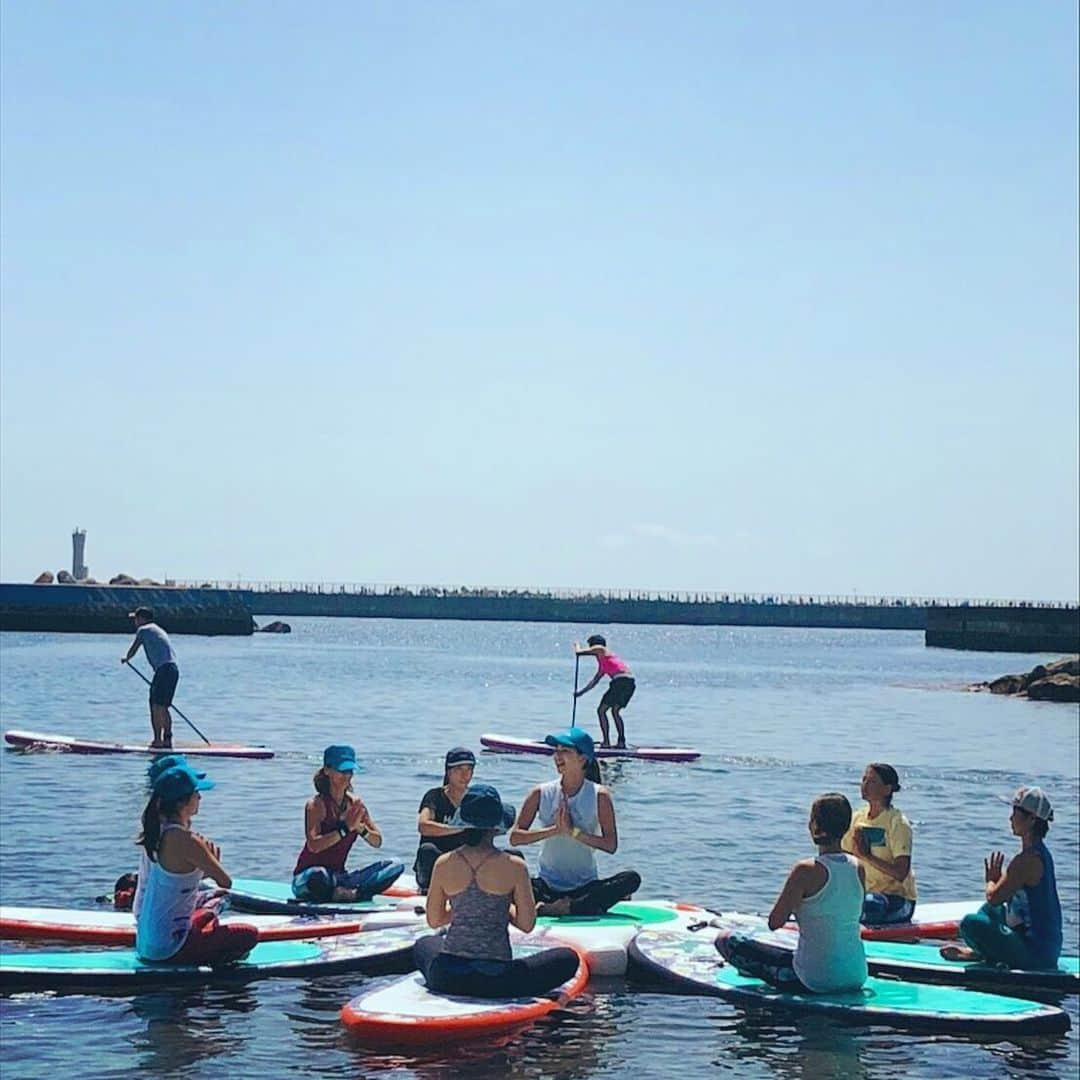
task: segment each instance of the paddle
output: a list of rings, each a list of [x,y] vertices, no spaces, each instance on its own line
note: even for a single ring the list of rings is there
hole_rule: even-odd
[[[174,704],[169,707],[186,722],[200,737],[208,746],[211,745],[210,741],[178,707]],[[134,663],[129,661],[126,666],[130,668],[148,685],[151,685],[151,681],[145,675]]]
[[[580,657],[575,651],[574,691],[572,715],[572,727],[576,726],[576,709],[579,673],[579,667]]]

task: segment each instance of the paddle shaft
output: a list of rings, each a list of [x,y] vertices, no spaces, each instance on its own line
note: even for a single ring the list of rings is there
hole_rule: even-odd
[[[572,727],[576,726],[576,709],[579,673],[580,656],[575,651],[574,689],[572,716]]]
[[[211,745],[210,741],[177,706],[171,704],[170,708],[186,722],[207,745]],[[150,680],[145,675],[134,663],[129,661],[126,666],[130,667],[147,685],[152,685]]]

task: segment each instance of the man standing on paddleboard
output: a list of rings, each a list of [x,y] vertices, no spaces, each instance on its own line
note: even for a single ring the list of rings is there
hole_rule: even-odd
[[[153,735],[152,748],[172,748],[172,722],[170,710],[179,676],[176,656],[167,633],[155,623],[153,610],[141,605],[128,615],[135,621],[136,631],[132,644],[120,663],[128,663],[142,646],[154,673],[149,692],[149,705]]]
[[[597,712],[602,736],[602,747],[610,747],[608,714],[609,708],[615,722],[618,740],[615,747],[622,749],[626,747],[625,731],[621,711],[630,701],[636,689],[636,683],[629,665],[607,648],[605,638],[599,634],[588,637],[585,648],[576,642],[573,647],[576,657],[592,655],[597,659],[598,667],[596,674],[582,689],[575,691],[575,697],[580,697],[589,691],[605,676],[610,677],[610,684],[600,701]]]

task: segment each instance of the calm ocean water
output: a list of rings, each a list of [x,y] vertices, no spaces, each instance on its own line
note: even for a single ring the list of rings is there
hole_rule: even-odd
[[[1069,952],[1078,944],[1078,709],[964,692],[966,683],[1028,668],[1045,657],[927,650],[920,633],[709,628],[611,627],[608,641],[636,669],[639,691],[626,715],[631,742],[694,744],[705,756],[692,766],[620,763],[606,770],[618,812],[620,850],[601,862],[601,873],[633,866],[645,880],[640,896],[693,900],[721,910],[757,911],[770,905],[791,861],[808,853],[805,820],[813,796],[837,788],[857,801],[860,772],[869,760],[887,760],[899,768],[904,788],[897,801],[915,827],[915,870],[923,900],[962,899],[981,894],[983,854],[996,846],[1013,853],[1007,808],[993,798],[1028,782],[1044,785],[1058,809],[1048,841],[1056,856]],[[22,996],[0,1002],[0,1066],[5,1077],[121,1076],[140,1070],[163,1076],[251,1075],[616,1077],[731,1072],[747,1077],[1076,1076],[1078,1058],[1077,1001],[1066,1002],[1075,1026],[1067,1037],[1015,1043],[861,1030],[734,1009],[720,1001],[643,991],[621,979],[598,982],[568,1010],[501,1045],[482,1044],[421,1058],[373,1055],[347,1040],[336,1014],[364,979],[344,976],[307,982],[269,981],[238,989],[145,994],[132,998]],[[539,736],[567,725],[573,672],[570,644],[595,626],[292,619],[292,636],[243,639],[176,638],[182,674],[177,703],[211,739],[269,743],[279,754],[272,762],[222,761],[209,767],[219,786],[204,798],[198,826],[221,843],[224,864],[235,875],[287,878],[302,840],[302,810],[324,744],[355,743],[364,766],[356,784],[385,833],[385,852],[410,863],[416,847],[415,812],[422,792],[439,781],[444,750],[460,742],[478,749],[484,731]],[[0,753],[0,898],[5,904],[88,905],[137,861],[133,841],[142,804],[144,759]],[[149,737],[144,685],[118,664],[127,637],[5,634],[0,636],[0,713],[3,725],[130,741]],[[517,804],[532,785],[553,775],[550,760],[483,754],[476,773]],[[579,721],[595,730],[596,691],[578,704]]]

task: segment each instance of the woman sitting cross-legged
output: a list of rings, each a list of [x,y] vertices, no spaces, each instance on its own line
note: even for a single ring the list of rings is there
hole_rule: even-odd
[[[723,931],[715,941],[719,953],[742,974],[761,979],[787,992],[831,993],[858,990],[867,979],[867,966],[860,925],[865,887],[863,871],[856,859],[842,850],[841,843],[850,826],[853,811],[845,795],[831,792],[816,799],[810,811],[809,830],[818,850],[817,856],[794,864],[767,920],[770,930],[780,930],[793,915],[798,922],[799,932],[795,950],[760,940],[741,931]]]
[[[513,808],[502,803],[497,789],[481,783],[467,788],[452,822],[464,830],[462,846],[441,856],[434,864],[426,901],[427,923],[434,929],[449,925],[446,936],[434,935],[420,939],[414,946],[414,959],[429,988],[444,993],[484,997],[536,996],[557,987],[571,978],[579,966],[578,954],[567,948],[552,948],[517,960],[512,957],[508,928],[511,923],[528,934],[535,926],[536,910],[527,866],[521,858],[495,849],[492,839],[514,820]]]
[[[374,849],[382,846],[382,834],[362,800],[352,792],[353,774],[357,767],[355,750],[349,745],[333,745],[325,749],[323,767],[314,774],[315,797],[305,804],[305,843],[298,856],[293,873],[292,892],[298,900],[317,902],[366,900],[388,888],[404,870],[403,863],[391,860],[379,860],[358,870],[346,871],[346,861],[353,845],[359,837]]]
[[[601,785],[592,738],[582,729],[574,727],[564,733],[546,736],[545,742],[554,748],[554,763],[559,777],[530,791],[509,838],[514,845],[542,842],[538,876],[532,879],[539,915],[598,915],[607,911],[616,903],[631,896],[640,887],[641,879],[635,871],[624,871],[607,878],[599,879],[594,851],[613,854],[619,845],[614,805],[609,790]],[[541,828],[532,828],[535,818],[539,817]]]

